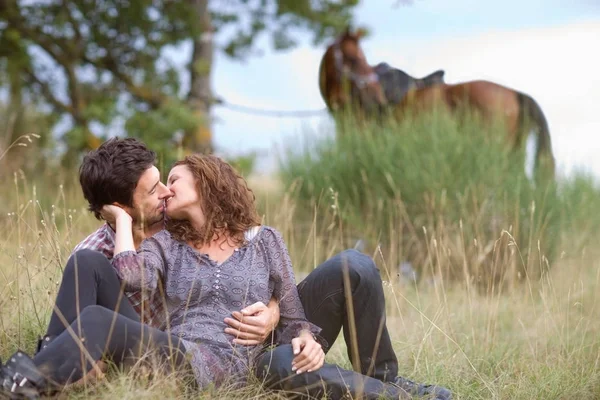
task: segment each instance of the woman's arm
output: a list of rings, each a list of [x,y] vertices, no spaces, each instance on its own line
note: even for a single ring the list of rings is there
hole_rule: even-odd
[[[129,291],[141,290],[153,292],[158,286],[158,281],[164,273],[165,262],[160,244],[157,240],[153,238],[149,239],[143,243],[138,252],[135,251],[132,222],[132,218],[124,209],[111,205],[103,207],[103,216],[108,220],[114,220],[116,229],[114,255],[112,263],[116,271],[118,276],[125,285],[125,289]]]
[[[291,343],[295,356],[292,363],[292,369],[298,373],[314,371],[320,368],[324,362],[325,354],[322,347],[328,344],[318,335],[322,329],[311,323],[306,319],[297,288],[289,254],[282,237],[277,231],[271,228],[266,228],[262,242],[267,253],[270,273],[270,280],[273,284],[273,297],[279,300],[280,310],[280,322],[276,330],[276,340],[278,344]]]
[[[114,220],[116,232],[115,237],[115,241],[114,256],[125,251],[135,251],[133,231],[132,217],[122,208],[112,205],[107,205],[103,207],[103,214],[107,220]]]
[[[291,343],[292,339],[298,337],[303,330],[309,332],[316,337],[322,329],[307,320],[304,311],[299,295],[291,262],[287,248],[279,232],[266,226],[263,230],[262,244],[266,250],[269,264],[270,276],[270,280],[273,285],[273,290],[272,297],[276,299],[279,303],[280,315],[280,320],[276,330],[276,339],[279,344],[285,344]]]

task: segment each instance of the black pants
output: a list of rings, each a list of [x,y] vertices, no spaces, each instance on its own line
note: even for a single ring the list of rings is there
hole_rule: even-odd
[[[410,399],[411,397],[401,388],[374,378],[366,376],[356,372],[343,369],[333,364],[325,364],[317,371],[298,374],[291,370],[292,361],[294,357],[291,345],[282,345],[262,355],[258,360],[255,371],[258,378],[270,389],[285,391],[285,396],[294,398],[305,397],[316,399],[326,397],[332,399],[350,398],[355,399]]]
[[[136,361],[144,354],[154,354],[167,365],[181,370],[187,365],[185,359],[185,348],[178,337],[140,323],[138,315],[129,302],[123,295],[119,281],[109,261],[100,253],[88,250],[83,250],[74,254],[67,263],[56,300],[56,309],[52,314],[47,334],[57,337],[51,341],[49,345],[34,357],[34,362],[51,380],[60,385],[76,381],[91,369],[94,362],[107,355],[117,364],[123,364],[129,357]]]
[[[355,250],[346,250],[327,260],[308,275],[298,286],[299,292],[306,316],[309,321],[322,328],[321,334],[331,346],[342,328],[349,355],[351,363],[355,358],[352,344],[353,336],[357,342],[358,357],[360,364],[357,371],[385,382],[393,381],[398,374],[398,364],[386,325],[385,301],[381,277],[379,271],[370,257]],[[349,290],[352,301],[355,331],[352,331],[345,292],[344,273],[348,278]]]
[[[360,372],[384,381],[391,381],[397,376],[397,362],[385,323],[385,303],[380,275],[371,258],[354,250],[348,250],[337,255],[316,268],[298,287],[307,318],[323,329],[322,335],[331,346],[343,328],[350,359],[354,360],[351,343],[353,334],[350,328],[344,286],[344,271],[347,271],[352,299],[360,364]],[[139,317],[127,299],[123,296],[118,279],[107,259],[101,253],[83,249],[70,258],[65,269],[55,306],[59,311],[52,314],[47,334],[62,336],[54,340],[52,347],[60,345],[69,347],[75,344],[71,333],[65,331],[64,319],[77,333],[82,325],[83,311],[90,306],[100,306],[104,309],[117,311],[119,317],[112,316],[107,326],[113,326],[114,338],[123,338],[114,331],[117,324],[130,334],[135,330],[137,336],[124,343],[114,343],[115,348],[111,350],[116,361],[122,361],[124,345],[133,343],[141,349],[152,344],[175,344],[183,349],[176,339],[161,331],[139,324]],[[106,346],[108,333],[99,329],[97,348]],[[69,373],[76,377],[84,373],[89,366],[78,361],[77,370]],[[65,382],[65,372],[56,377],[57,382]],[[46,362],[43,351],[35,358]],[[95,348],[93,352],[99,359],[102,354]],[[106,314],[91,307],[94,313]],[[86,338],[86,346],[90,346],[90,339]],[[137,323],[134,330],[130,321]],[[80,314],[80,321],[75,323]]]
[[[64,270],[56,301],[56,307],[59,311],[53,310],[47,331],[47,335],[52,336],[60,335],[65,329],[65,323],[70,324],[76,319],[87,306],[96,305],[115,311],[132,320],[140,322],[139,316],[121,290],[120,282],[111,265],[107,263],[107,259],[101,253],[89,250],[81,250],[70,257]]]

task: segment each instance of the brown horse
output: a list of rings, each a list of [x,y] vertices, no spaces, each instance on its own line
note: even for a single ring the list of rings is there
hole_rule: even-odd
[[[521,145],[531,130],[535,130],[537,134],[537,147],[535,157],[535,171],[544,171],[544,176],[554,178],[555,165],[547,121],[538,103],[528,95],[492,82],[480,80],[453,84],[443,83],[443,70],[431,75],[441,77],[436,81],[428,81],[429,77],[420,80],[412,78],[416,83],[406,87],[406,92],[399,101],[391,102],[386,98],[386,91],[375,68],[369,65],[359,43],[363,32],[352,33],[349,28],[328,47],[321,61],[319,75],[320,92],[329,110],[333,113],[350,109],[356,114],[362,117],[371,117],[388,111],[396,118],[400,118],[408,112],[427,112],[440,105],[451,111],[457,111],[462,106],[466,106],[489,120],[499,118],[507,129],[507,139],[513,149]]]

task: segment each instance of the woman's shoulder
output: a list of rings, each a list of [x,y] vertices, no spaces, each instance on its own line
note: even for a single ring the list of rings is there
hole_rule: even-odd
[[[248,242],[250,242],[254,240],[262,229],[264,227],[261,225],[257,226],[255,226],[251,228],[250,228],[245,232],[244,233],[244,239]]]
[[[275,228],[270,226],[263,225],[259,227],[259,229],[256,234],[255,239],[260,241],[267,242],[279,242],[283,243],[283,237],[281,233]]]

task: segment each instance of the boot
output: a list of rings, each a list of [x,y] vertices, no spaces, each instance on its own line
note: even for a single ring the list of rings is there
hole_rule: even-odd
[[[40,398],[42,394],[46,394],[50,392],[51,386],[35,365],[32,359],[22,351],[19,350],[11,356],[3,366],[0,361],[0,395],[6,396],[10,399],[26,399],[31,400]]]
[[[408,393],[414,397],[424,397],[428,399],[441,400],[452,400],[452,395],[451,391],[443,387],[434,385],[426,384],[419,384],[415,382],[399,376],[391,383],[403,389]]]

